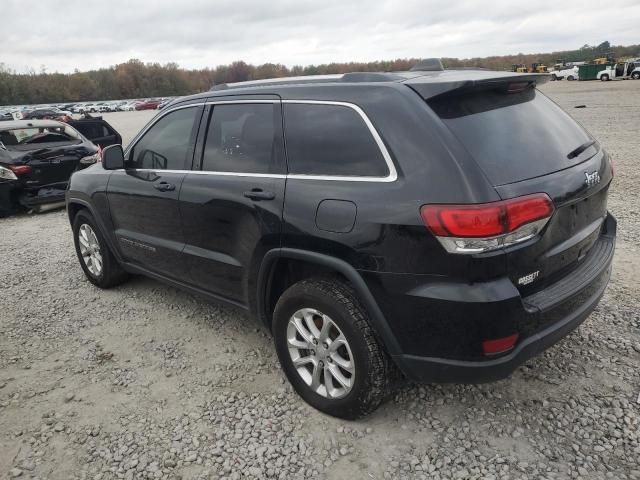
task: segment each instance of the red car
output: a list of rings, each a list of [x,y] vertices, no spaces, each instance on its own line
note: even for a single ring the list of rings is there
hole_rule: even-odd
[[[137,110],[146,110],[151,109],[155,110],[161,102],[158,100],[147,100],[149,101],[142,102],[136,105],[135,108]]]

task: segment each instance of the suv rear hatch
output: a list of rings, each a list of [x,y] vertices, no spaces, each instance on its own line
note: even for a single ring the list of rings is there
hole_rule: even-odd
[[[509,276],[523,295],[529,295],[556,281],[581,264],[599,237],[607,211],[606,207],[608,186],[612,177],[611,165],[606,154],[589,134],[565,112],[535,88],[543,76],[494,72],[471,72],[431,75],[405,82],[423,97],[442,122],[456,137],[479,166],[503,200],[539,193],[546,193],[554,203],[555,211],[539,235],[529,240],[506,248]],[[479,78],[473,79],[472,73],[478,73]]]

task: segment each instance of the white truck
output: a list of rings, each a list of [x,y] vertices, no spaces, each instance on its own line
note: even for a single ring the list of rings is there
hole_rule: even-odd
[[[624,79],[631,78],[636,80],[640,79],[640,58],[633,61],[621,63],[617,63],[612,66],[607,66],[604,70],[597,72],[597,79],[603,81],[607,81],[615,79]]]
[[[557,66],[552,70],[548,72],[551,76],[551,80],[561,80],[565,78],[569,81],[578,80],[578,66],[564,66]]]

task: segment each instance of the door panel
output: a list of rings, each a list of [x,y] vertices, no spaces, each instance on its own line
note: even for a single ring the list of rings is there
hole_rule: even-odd
[[[154,171],[142,170],[114,171],[108,183],[108,197],[111,214],[119,247],[123,256],[126,260],[175,279],[185,280],[187,275],[183,260],[184,237],[182,232],[178,199],[181,185],[186,173],[168,173],[161,170]]]
[[[248,282],[253,262],[260,260],[266,251],[279,246],[285,185],[285,178],[258,178],[222,175],[189,173],[184,181],[180,199],[186,244],[184,252],[190,273],[191,282],[196,286],[244,305],[248,304]],[[253,200],[243,195],[253,190],[260,190],[274,194],[271,200]]]
[[[67,122],[95,144],[103,148],[110,145],[122,143],[122,139],[116,130],[104,120],[94,119],[96,120],[79,120]]]

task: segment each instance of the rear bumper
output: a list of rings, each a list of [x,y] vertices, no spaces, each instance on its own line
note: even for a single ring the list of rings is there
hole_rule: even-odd
[[[604,273],[604,283],[588,300],[566,317],[542,330],[524,339],[507,355],[494,359],[478,361],[470,361],[424,357],[409,355],[399,355],[394,357],[395,362],[407,377],[416,381],[445,383],[449,382],[472,383],[480,383],[498,380],[507,377],[523,363],[556,343],[580,325],[590,314],[595,308],[606,288],[611,270],[610,266]]]
[[[383,294],[375,295],[401,346],[401,353],[392,356],[396,364],[409,379],[422,382],[443,382],[482,383],[507,377],[524,362],[556,343],[583,322],[595,308],[606,288],[611,274],[611,266],[615,248],[616,220],[609,214],[601,235],[583,262],[566,277],[529,297],[522,298],[507,278],[484,284],[447,287],[443,284],[414,288],[400,295],[393,295],[393,302],[385,302]],[[482,353],[481,346],[483,340],[508,336],[516,332],[520,337],[512,350],[498,357],[487,357]],[[389,304],[400,302],[404,317],[394,317],[388,309]],[[412,315],[408,322],[404,315]]]

